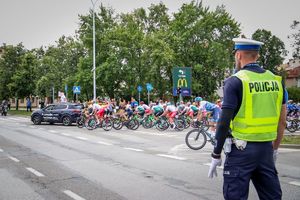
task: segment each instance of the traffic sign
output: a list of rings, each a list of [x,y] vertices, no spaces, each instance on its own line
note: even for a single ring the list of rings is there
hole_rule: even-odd
[[[176,96],[180,94],[183,96],[190,96],[192,95],[191,91],[192,81],[192,75],[191,68],[189,67],[176,67],[172,69],[173,87],[173,96]],[[180,93],[178,93],[178,88],[180,88]]]
[[[150,92],[154,89],[153,88],[152,84],[148,83],[146,83],[146,87],[148,92]]]
[[[73,93],[76,94],[80,94],[81,92],[81,87],[79,86],[73,86]]]
[[[142,90],[142,86],[139,85],[137,88],[138,92],[141,92]]]

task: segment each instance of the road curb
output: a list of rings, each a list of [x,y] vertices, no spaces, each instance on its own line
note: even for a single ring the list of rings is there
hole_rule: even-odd
[[[296,149],[300,149],[300,145],[296,144],[282,144],[281,143],[280,148],[287,148]]]

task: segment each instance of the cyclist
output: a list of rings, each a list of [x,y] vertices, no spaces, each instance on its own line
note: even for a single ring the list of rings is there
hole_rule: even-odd
[[[170,124],[171,124],[171,128],[174,128],[175,127],[174,120],[175,117],[177,113],[177,109],[173,104],[172,106],[171,102],[168,102],[165,106],[164,104],[165,109],[164,113],[160,116],[164,116],[168,117]]]
[[[164,113],[164,109],[163,106],[159,105],[154,105],[151,109],[150,114],[153,113],[154,115],[154,117],[157,121],[157,118],[163,114]]]
[[[140,106],[142,106],[143,107],[146,114],[148,114],[150,111],[150,107],[142,101],[140,102]],[[151,105],[151,104],[150,103],[150,105]]]
[[[134,104],[134,113],[136,114],[137,113],[142,119],[144,117],[145,111],[144,107],[141,105],[138,106],[137,104]]]
[[[205,112],[203,113],[211,112],[212,118],[213,119],[210,119],[211,131],[214,132],[215,132],[216,128],[216,126],[215,128],[217,122],[219,118],[220,112],[220,108],[215,104],[207,101],[203,101],[203,99],[200,104],[200,110],[203,111]]]

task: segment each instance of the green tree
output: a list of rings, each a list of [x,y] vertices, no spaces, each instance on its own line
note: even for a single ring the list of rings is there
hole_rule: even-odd
[[[252,36],[253,39],[260,41],[264,43],[261,48],[260,51],[260,56],[258,60],[258,63],[266,69],[267,69],[277,74],[281,74],[280,73],[278,69],[278,66],[281,65],[284,60],[284,58],[287,54],[287,50],[286,52],[285,47],[283,40],[282,42],[277,36],[272,35],[271,31],[268,31],[263,29],[259,29],[255,31],[255,32]]]
[[[21,43],[15,46],[11,45],[3,45],[2,48],[3,53],[1,57],[0,58],[0,86],[1,84],[0,91],[0,99],[12,97],[18,97],[18,95],[14,88],[10,87],[10,86],[14,81],[12,78],[21,67],[22,62],[22,58],[23,56],[26,52],[27,51]]]
[[[295,102],[300,102],[300,88],[296,87],[290,87],[292,88],[287,88],[288,93],[289,97],[289,99],[293,100]]]
[[[199,95],[211,99],[224,77],[226,69],[232,68],[233,63],[233,59],[231,52],[233,44],[231,40],[235,37],[237,37],[240,32],[239,24],[228,14],[223,6],[217,7],[215,11],[210,11],[208,7],[204,7],[201,2],[199,3],[192,2],[188,4],[183,4],[179,12],[174,14],[174,19],[171,23],[170,43],[175,53],[176,62],[174,66],[179,66],[192,67],[192,74],[193,81],[192,90],[195,95]]]
[[[293,39],[292,47],[294,48],[293,53],[293,57],[296,58],[300,58],[300,22],[296,20],[294,20],[291,26],[291,28],[293,31],[293,33],[289,36],[288,37],[288,38]]]
[[[7,85],[10,91],[14,91],[14,95],[17,99],[20,98],[31,97],[29,96],[34,95],[35,88],[36,72],[35,70],[37,65],[37,61],[36,57],[32,53],[28,51],[23,55],[21,57],[21,62],[20,64],[11,78],[11,82]],[[18,105],[17,103],[16,110],[18,110]]]

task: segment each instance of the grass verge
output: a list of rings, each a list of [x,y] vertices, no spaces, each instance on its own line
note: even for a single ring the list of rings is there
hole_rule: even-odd
[[[300,144],[300,135],[285,135],[284,138],[283,138],[281,143],[284,144]]]
[[[25,110],[9,110],[8,113],[10,115],[14,115],[27,116],[31,116],[31,113],[33,112],[28,112]]]

